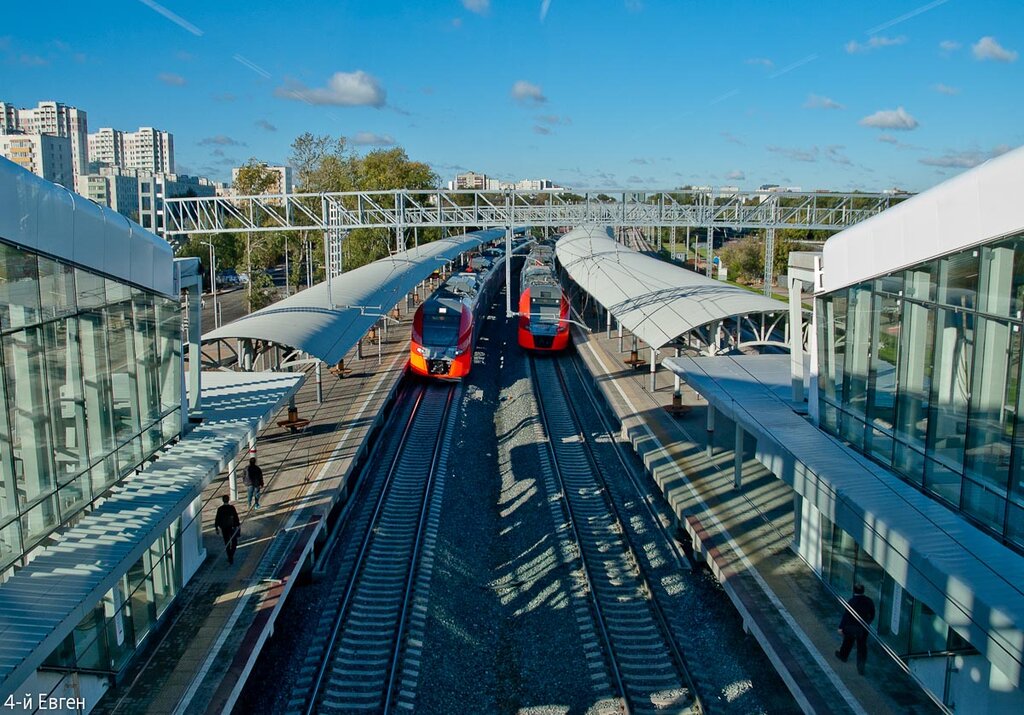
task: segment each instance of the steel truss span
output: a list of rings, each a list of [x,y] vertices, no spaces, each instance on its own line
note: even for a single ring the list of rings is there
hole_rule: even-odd
[[[905,194],[688,190],[656,191],[620,191],[607,193],[451,191],[390,190],[379,191],[220,197],[189,197],[165,199],[164,237],[232,232],[270,232],[290,230],[317,230],[344,231],[362,228],[405,229],[435,227],[456,229],[517,226],[561,227],[587,225],[646,227],[689,227],[778,229],[785,228],[839,231],[875,215],[909,197]]]

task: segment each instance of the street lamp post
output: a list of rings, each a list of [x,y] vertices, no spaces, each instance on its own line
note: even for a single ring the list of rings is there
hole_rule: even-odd
[[[213,302],[213,306],[214,328],[220,327],[219,322],[219,316],[216,281],[216,268],[215,259],[216,261],[215,247],[212,241],[203,241],[201,242],[209,246],[210,252],[210,283]]]

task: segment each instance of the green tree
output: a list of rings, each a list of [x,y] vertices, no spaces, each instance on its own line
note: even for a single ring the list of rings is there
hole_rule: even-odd
[[[269,192],[278,185],[278,177],[277,173],[269,169],[265,163],[259,161],[255,158],[250,158],[243,166],[239,168],[235,177],[233,186],[238,195],[247,196],[264,194]]]

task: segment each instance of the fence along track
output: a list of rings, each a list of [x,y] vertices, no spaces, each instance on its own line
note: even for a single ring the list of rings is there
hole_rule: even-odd
[[[390,706],[398,669],[406,618],[414,590],[419,553],[430,520],[432,496],[439,462],[446,433],[446,425],[457,387],[432,385],[420,388],[414,407],[402,431],[382,489],[358,553],[337,614],[330,629],[324,656],[302,712],[381,712]]]
[[[604,642],[608,663],[626,712],[698,712],[700,707],[682,657],[675,645],[667,622],[625,537],[625,530],[613,503],[607,495],[600,470],[571,405],[556,359],[533,358],[532,362],[534,382],[540,412],[557,478],[563,492],[566,514],[579,546],[581,559],[591,592],[594,615]]]

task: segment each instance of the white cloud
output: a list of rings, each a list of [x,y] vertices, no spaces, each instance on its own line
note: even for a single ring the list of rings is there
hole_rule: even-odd
[[[775,65],[773,61],[767,58],[749,58],[745,62],[750,65],[761,66],[769,70],[773,69]]]
[[[844,47],[848,54],[862,53],[883,47],[896,46],[905,44],[907,40],[906,36],[889,37],[876,35],[869,38],[868,42],[863,44],[853,40],[849,41]]]
[[[624,0],[624,5],[627,10],[631,12],[636,13],[641,11],[645,8],[642,0]]]
[[[741,181],[746,179],[745,171],[739,170],[734,170],[726,173],[726,179],[731,180]]]
[[[891,144],[896,145],[900,144],[900,141],[894,136],[890,134],[882,134],[878,136],[878,141]]]
[[[971,168],[980,164],[989,159],[993,158],[1009,151],[1010,147],[1006,145],[997,145],[987,152],[975,149],[962,151],[948,151],[943,155],[921,158],[919,163],[942,168]]]
[[[532,129],[534,133],[542,135],[549,135],[552,133],[550,128],[540,125],[534,125]]]
[[[379,134],[365,131],[356,133],[350,140],[354,145],[365,146],[394,146],[397,142],[390,134]]]
[[[315,105],[350,106],[371,106],[377,108],[383,107],[386,103],[386,93],[375,77],[361,70],[349,73],[337,72],[331,76],[324,88],[308,88],[297,81],[290,81],[275,90],[274,95],[282,98],[303,101]]]
[[[844,105],[828,97],[814,94],[813,93],[808,96],[803,108],[814,109],[837,110],[846,109]]]
[[[186,84],[186,79],[180,75],[173,73],[165,72],[158,75],[158,79],[162,82],[171,86],[182,86]]]
[[[269,132],[277,132],[277,127],[267,120],[265,119],[260,119],[255,122],[256,126]]]
[[[540,86],[524,80],[519,80],[514,83],[511,92],[512,97],[518,102],[525,104],[541,104],[548,101]]]
[[[900,106],[894,110],[880,110],[872,114],[861,119],[859,123],[863,126],[884,129],[907,131],[915,129],[919,126],[919,122]]]
[[[540,22],[544,22],[549,11],[552,0],[542,0],[540,10],[539,16]]]
[[[933,86],[934,90],[942,94],[949,95],[951,96],[959,94],[961,90],[958,88],[940,83]]]
[[[490,0],[462,0],[462,4],[467,11],[479,14],[485,14],[490,8]]]
[[[536,118],[538,122],[551,125],[570,125],[572,122],[570,116],[548,115],[538,115]]]
[[[981,38],[978,42],[972,45],[972,53],[975,59],[980,61],[991,60],[1003,62],[1015,62],[1019,56],[1017,51],[1006,49],[992,36],[986,36]]]
[[[950,53],[955,51],[961,48],[961,43],[953,40],[944,40],[939,43],[940,49],[946,53]]]

